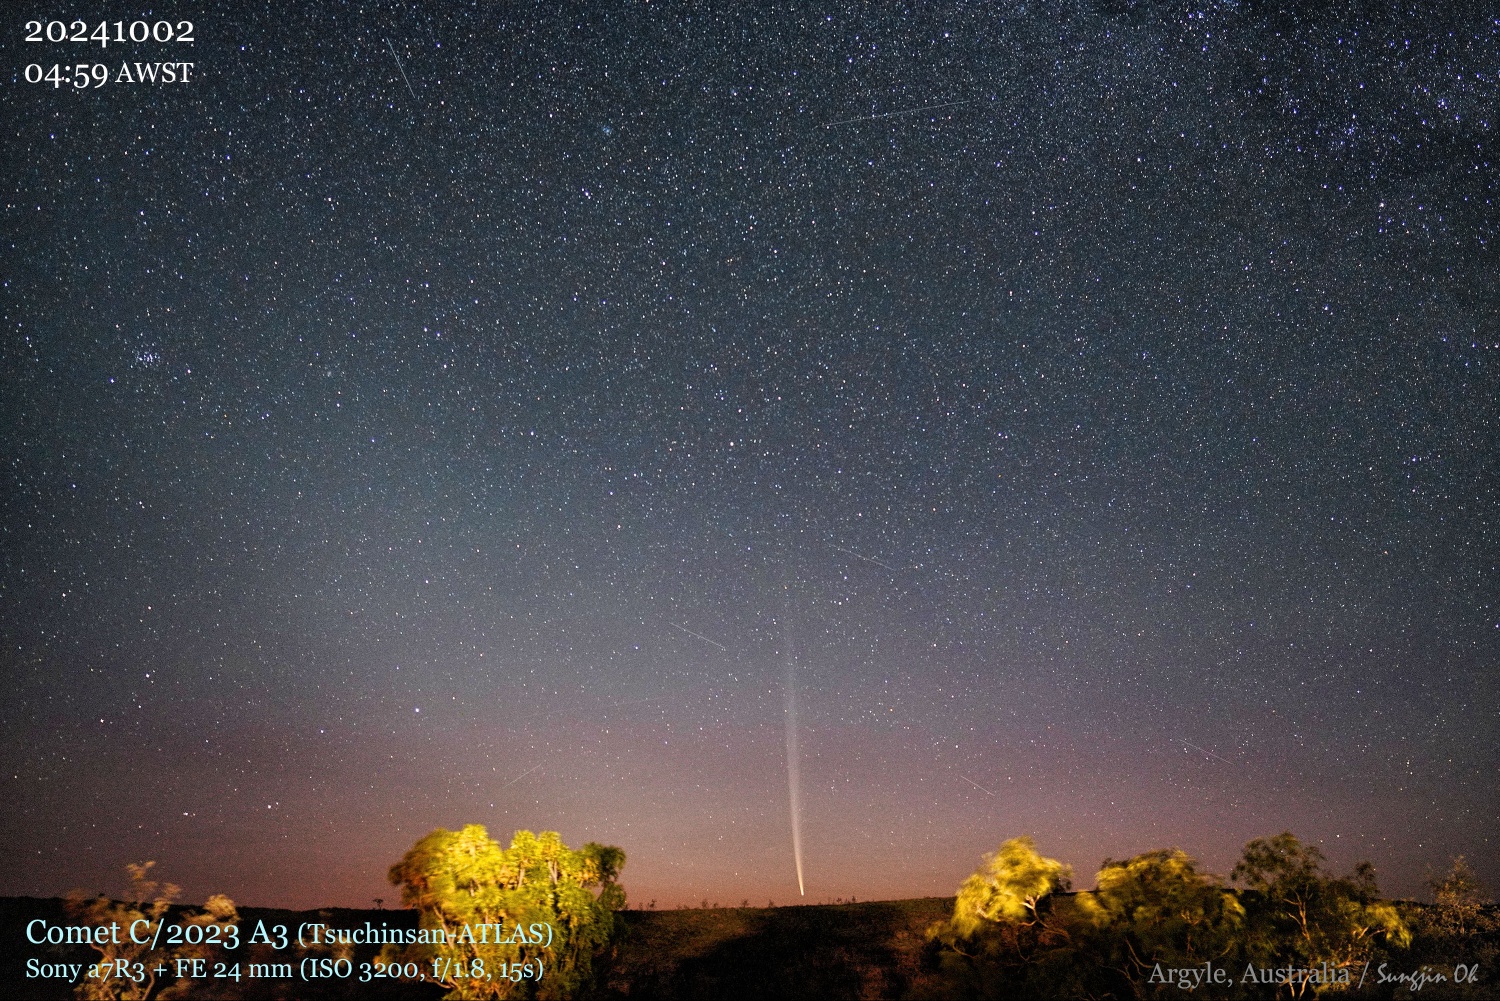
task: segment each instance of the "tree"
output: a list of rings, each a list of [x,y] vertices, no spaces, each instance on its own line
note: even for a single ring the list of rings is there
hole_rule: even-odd
[[[1177,997],[1208,984],[1214,998],[1300,996],[1351,987],[1366,962],[1388,947],[1407,948],[1413,936],[1393,903],[1379,899],[1373,866],[1362,862],[1349,877],[1335,877],[1325,870],[1322,853],[1287,833],[1250,842],[1231,876],[1245,888],[1237,891],[1207,872],[1179,848],[1158,850],[1101,865],[1093,891],[1068,892],[1070,868],[1038,854],[1029,838],[1009,840],[961,885],[952,918],[928,929],[942,975],[932,987],[934,998],[1070,997],[1107,998]],[[1480,899],[1466,868],[1458,868],[1441,886],[1440,899],[1469,902]]]
[[[1096,877],[1096,889],[1074,896],[1074,927],[1071,937],[1090,966],[1098,968],[1105,982],[1098,993],[1110,990],[1119,997],[1150,993],[1159,967],[1182,969],[1216,961],[1222,967],[1236,955],[1245,912],[1235,894],[1216,877],[1198,871],[1194,860],[1179,849],[1163,849],[1142,854],[1125,861],[1105,861]],[[1111,974],[1125,981],[1110,983]]]
[[[621,848],[590,843],[571,851],[556,832],[517,831],[508,850],[490,838],[482,825],[468,825],[458,832],[437,829],[419,841],[389,872],[390,883],[401,886],[404,904],[421,910],[421,928],[429,930],[431,941],[412,946],[405,955],[428,964],[428,976],[450,988],[449,999],[507,998],[516,996],[568,997],[591,978],[593,955],[607,945],[615,930],[615,912],[625,906],[625,891],[616,881],[626,859]]]
[[[1491,905],[1488,893],[1462,855],[1454,858],[1448,871],[1429,882],[1435,898],[1433,906],[1407,905],[1418,931],[1413,951],[1417,956],[1403,965],[1410,969],[1425,968],[1451,975],[1459,969],[1493,971],[1500,956],[1500,913]],[[1490,997],[1493,992],[1493,978],[1487,975],[1474,982],[1443,984],[1444,996],[1475,998]]]
[[[928,928],[928,939],[937,945],[948,996],[1007,996],[1010,992],[1024,990],[1028,978],[1047,979],[1045,964],[1030,968],[1032,961],[1053,949],[1068,937],[1048,918],[1055,895],[1069,888],[1073,870],[1066,864],[1040,855],[1030,837],[1022,836],[1004,842],[996,852],[985,855],[979,868],[960,886],[952,918]]]
[[[174,971],[178,959],[210,959],[213,936],[205,936],[196,944],[161,945],[153,951],[154,937],[140,944],[127,932],[136,921],[147,921],[154,930],[158,922],[168,920],[181,925],[235,925],[240,918],[231,898],[216,894],[206,901],[204,910],[168,917],[181,891],[177,884],[156,882],[149,877],[155,861],[126,865],[132,884],[132,902],[116,902],[102,895],[90,898],[76,892],[68,897],[68,912],[76,919],[93,926],[115,926],[124,931],[102,944],[90,943],[101,959],[73,990],[80,1001],[144,1001],[149,998],[165,1000],[186,996],[194,981],[181,978],[154,995],[158,977],[155,971],[159,965]]]
[[[981,865],[960,887],[951,926],[959,935],[970,936],[987,924],[1033,924],[1038,918],[1038,904],[1052,892],[1069,889],[1072,873],[1071,866],[1039,855],[1030,836],[1022,836],[1003,843],[996,852],[986,855]]]
[[[1430,886],[1433,891],[1436,905],[1433,923],[1442,934],[1458,937],[1469,935],[1479,929],[1486,905],[1490,903],[1487,893],[1464,857],[1460,855],[1453,859],[1450,869],[1444,876],[1432,880]]]
[[[1407,947],[1412,934],[1392,903],[1378,899],[1374,868],[1367,862],[1359,863],[1349,877],[1337,878],[1325,870],[1323,853],[1315,846],[1304,846],[1290,831],[1246,844],[1242,861],[1233,869],[1232,878],[1246,888],[1241,897],[1247,911],[1247,950],[1252,966],[1264,971],[1283,967],[1291,970],[1316,971],[1316,976],[1289,977],[1284,987],[1292,996],[1344,986],[1350,971],[1362,966],[1379,943]]]

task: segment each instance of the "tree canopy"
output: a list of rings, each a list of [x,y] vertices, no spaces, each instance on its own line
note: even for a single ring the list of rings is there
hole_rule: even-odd
[[[981,922],[1021,922],[1035,918],[1038,902],[1052,892],[1069,888],[1072,872],[1071,867],[1054,859],[1041,857],[1030,837],[1023,836],[1004,842],[996,852],[986,855],[982,864],[960,887],[954,915],[955,929],[961,933],[970,933],[980,927]]]
[[[952,918],[929,929],[949,997],[1117,997],[1179,996],[1185,985],[1213,984],[1214,996],[1271,997],[1342,989],[1369,958],[1410,945],[1411,933],[1394,904],[1379,898],[1373,867],[1363,862],[1344,878],[1327,872],[1321,852],[1287,832],[1248,843],[1232,875],[1238,890],[1203,870],[1179,848],[1150,851],[1124,861],[1104,861],[1092,891],[1068,892],[1070,867],[1039,854],[1029,837],[1004,842],[959,888]],[[1468,872],[1459,871],[1442,885],[1449,898],[1474,899]]]
[[[1297,968],[1313,968],[1325,963],[1332,968],[1345,970],[1361,965],[1378,939],[1403,948],[1411,942],[1411,934],[1392,902],[1379,900],[1374,868],[1367,862],[1359,863],[1348,877],[1336,877],[1324,869],[1324,856],[1316,846],[1304,845],[1290,831],[1247,843],[1242,860],[1233,871],[1232,878],[1247,889],[1242,896],[1248,916],[1249,932],[1246,942],[1250,960],[1271,966],[1288,965]]]
[[[567,997],[591,977],[594,954],[606,945],[615,931],[615,912],[625,905],[625,890],[616,882],[626,860],[623,849],[590,842],[577,851],[568,848],[556,832],[516,831],[509,848],[501,847],[481,825],[468,825],[459,831],[435,830],[417,842],[389,872],[390,883],[401,886],[404,904],[421,910],[421,927],[442,931],[442,944],[418,944],[405,951],[430,963],[429,975],[451,989],[448,998]]]
[[[1081,930],[1096,960],[1129,980],[1148,980],[1158,963],[1178,968],[1222,960],[1235,954],[1245,915],[1236,894],[1226,889],[1218,878],[1199,871],[1194,860],[1178,848],[1147,852],[1125,861],[1106,861],[1096,877],[1096,890],[1077,895],[1074,902]]]

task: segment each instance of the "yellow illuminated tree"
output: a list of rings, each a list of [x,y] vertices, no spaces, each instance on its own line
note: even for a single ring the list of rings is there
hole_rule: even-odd
[[[194,981],[182,977],[156,993],[158,965],[174,972],[177,960],[200,959],[208,961],[219,955],[209,935],[194,944],[161,945],[158,938],[136,944],[129,932],[135,922],[145,921],[152,930],[162,920],[184,926],[236,925],[239,919],[233,900],[223,894],[209,897],[202,910],[172,915],[171,910],[181,891],[175,883],[160,883],[150,878],[155,861],[126,865],[131,884],[132,901],[120,902],[101,895],[91,898],[75,892],[68,897],[68,911],[73,918],[88,926],[116,926],[120,933],[104,944],[91,945],[101,956],[93,965],[93,975],[85,975],[74,989],[75,996],[83,1001],[162,1001],[187,996]],[[158,949],[151,950],[152,940],[158,942]]]
[[[1052,937],[1045,922],[1047,903],[1054,893],[1069,889],[1072,871],[1067,864],[1039,855],[1031,838],[1024,836],[1005,841],[996,852],[985,855],[981,866],[960,886],[951,919],[929,928],[928,937],[942,947],[944,956],[954,957],[953,969],[968,968],[972,962],[1024,963]]]
[[[1099,969],[1102,988],[1117,994],[1147,994],[1158,967],[1185,968],[1212,962],[1223,967],[1238,957],[1245,914],[1237,895],[1214,876],[1199,871],[1193,859],[1179,849],[1162,849],[1141,854],[1125,861],[1105,861],[1096,877],[1096,889],[1073,897],[1073,936],[1080,959]]]
[[[421,910],[421,928],[440,933],[434,942],[416,944],[402,951],[387,946],[387,957],[419,960],[428,976],[450,988],[449,999],[570,996],[591,977],[593,956],[613,937],[616,911],[624,907],[626,894],[617,881],[626,856],[620,848],[590,843],[574,852],[553,832],[516,831],[509,848],[502,848],[481,825],[468,825],[460,831],[435,830],[417,843],[388,873],[392,884],[401,886],[404,904]]]

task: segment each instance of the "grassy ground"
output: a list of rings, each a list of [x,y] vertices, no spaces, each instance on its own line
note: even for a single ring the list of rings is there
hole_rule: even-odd
[[[623,933],[611,952],[596,963],[598,985],[591,999],[814,999],[818,1001],[952,996],[953,983],[941,983],[924,961],[926,927],[951,915],[952,897],[836,905],[622,912]],[[1500,908],[1485,908],[1475,920],[1476,930],[1460,939],[1438,935],[1432,930],[1432,906],[1401,902],[1402,912],[1417,934],[1412,946],[1391,956],[1388,967],[1398,973],[1426,968],[1451,979],[1424,985],[1420,997],[1495,998],[1495,963],[1500,951]],[[61,900],[0,898],[0,1000],[64,1001],[73,997],[71,983],[25,978],[27,958],[50,962],[92,962],[98,955],[84,946],[39,946],[26,943],[26,923],[39,917],[55,924],[70,923]],[[357,976],[342,980],[250,979],[197,981],[185,997],[207,1001],[374,1001],[438,1001],[444,990],[431,983],[360,983]],[[273,953],[267,946],[247,944],[257,921],[294,927],[305,921],[320,921],[344,928],[387,922],[394,927],[416,927],[417,915],[411,911],[287,911],[242,907],[240,929],[247,942],[230,959],[248,970],[250,963],[297,960],[296,950]],[[1411,997],[1411,989],[1389,983],[1369,985],[1361,998]],[[1457,985],[1451,982],[1456,964],[1477,970],[1480,983]],[[376,948],[369,946],[354,949],[355,961],[369,961]],[[1180,996],[1183,992],[1163,987],[1161,995]]]
[[[612,956],[600,960],[598,996],[611,998],[803,998],[897,998],[922,978],[919,961],[927,925],[951,913],[952,899],[929,899],[801,907],[626,911],[621,916],[625,931]],[[30,946],[25,941],[25,923],[39,916],[54,924],[70,923],[61,899],[0,899],[0,998],[71,999],[73,986],[65,981],[26,979],[25,959],[90,963],[99,956],[85,946]],[[188,997],[264,999],[436,999],[443,992],[432,985],[359,983],[356,978],[342,981],[209,981],[196,983]],[[322,921],[345,927],[387,922],[394,926],[416,926],[416,914],[409,911],[344,911],[296,912],[248,907],[240,909],[242,935],[248,938],[258,921],[295,927],[304,921]],[[285,960],[288,954],[243,946],[236,956],[246,968],[253,961]],[[374,947],[357,948],[354,959],[370,960]]]
[[[598,968],[601,998],[642,997],[669,999],[815,998],[820,1000],[898,998],[926,980],[920,964],[927,925],[951,915],[953,898],[920,899],[821,906],[635,911],[622,914],[627,930],[614,955]]]
[[[276,952],[267,946],[248,943],[259,920],[270,926],[282,924],[295,931],[301,922],[321,922],[340,927],[361,927],[367,920],[378,926],[384,922],[394,927],[417,927],[416,911],[328,909],[302,912],[264,908],[247,907],[239,909],[242,944],[233,954],[220,951],[214,955],[229,969],[238,967],[240,978],[212,978],[213,963],[207,979],[196,981],[184,997],[206,1001],[364,1001],[438,1001],[444,992],[434,984],[414,983],[362,984],[356,974],[346,979],[329,979],[307,982],[294,979],[250,979],[247,974],[251,963],[291,962],[297,964],[302,954],[293,949]],[[58,978],[39,979],[27,977],[27,959],[46,964],[71,963],[94,964],[101,954],[84,945],[33,945],[26,938],[27,925],[36,918],[61,926],[78,923],[68,913],[63,900],[56,898],[0,898],[0,999],[24,1001],[69,1001],[75,997],[72,983]],[[359,946],[350,955],[356,963],[372,961],[379,947]],[[168,921],[180,920],[184,908],[172,910]],[[157,991],[172,981],[166,976]]]
[[[624,932],[612,955],[599,960],[597,997],[663,999],[816,998],[820,1001],[863,998],[897,998],[927,981],[920,964],[926,926],[951,914],[952,898],[919,899],[839,905],[622,912]],[[72,986],[64,981],[25,979],[25,959],[89,963],[99,955],[84,946],[30,946],[25,941],[25,924],[38,916],[56,924],[70,923],[61,900],[0,899],[0,997],[63,1001],[72,997]],[[443,992],[431,984],[363,984],[355,978],[337,981],[199,981],[187,996],[206,999],[405,999],[435,1001]],[[387,922],[394,926],[416,926],[415,911],[344,911],[296,912],[247,907],[240,910],[242,935],[248,938],[258,921],[295,927],[304,921],[322,921],[345,927]],[[235,957],[247,968],[251,961],[285,960],[291,953],[273,954],[263,946],[242,946]],[[370,960],[374,947],[357,948],[354,959]]]

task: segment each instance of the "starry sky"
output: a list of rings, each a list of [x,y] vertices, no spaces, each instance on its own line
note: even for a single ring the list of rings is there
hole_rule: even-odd
[[[12,10],[0,90],[0,632],[1,894],[122,889],[124,863],[152,859],[193,898],[305,907],[395,900],[384,871],[434,826],[549,829],[626,848],[625,884],[637,906],[947,895],[1000,840],[1028,833],[1088,884],[1101,859],[1177,845],[1226,874],[1247,839],[1291,829],[1342,868],[1368,857],[1389,893],[1415,895],[1460,852],[1498,886],[1500,295],[1495,119],[1500,103],[1500,21],[1351,5],[1300,18],[1259,3],[799,5],[320,3],[200,6],[193,45],[34,45]],[[28,63],[193,60],[189,84],[61,88],[25,82]],[[788,682],[795,697],[806,898],[798,898],[788,781]]]

